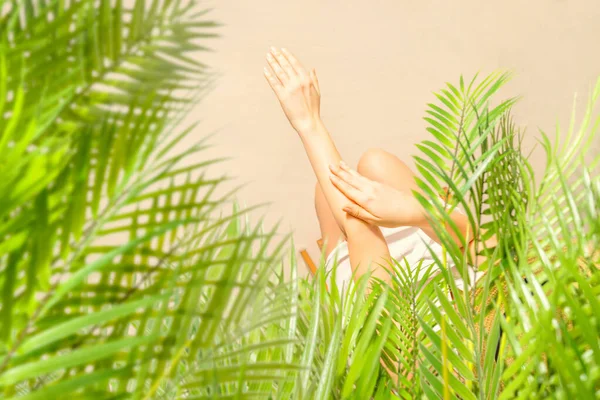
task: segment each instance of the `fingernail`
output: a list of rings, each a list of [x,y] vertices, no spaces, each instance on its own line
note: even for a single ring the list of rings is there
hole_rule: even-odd
[[[339,162],[340,166],[341,166],[345,168],[346,168],[348,167],[346,163],[342,160],[340,160],[340,164]]]
[[[333,164],[329,164],[329,169],[333,171],[334,169],[334,165]]]
[[[281,49],[283,52],[287,52],[287,49],[286,48],[282,48]]]
[[[271,46],[270,49],[272,52],[276,52],[276,48],[273,46]]]

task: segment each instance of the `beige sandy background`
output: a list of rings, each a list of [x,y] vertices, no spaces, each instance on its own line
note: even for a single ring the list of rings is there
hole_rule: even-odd
[[[221,74],[216,86],[188,119],[202,121],[193,135],[197,138],[218,129],[211,154],[232,156],[233,160],[220,166],[248,185],[239,192],[238,199],[249,205],[270,201],[271,205],[252,216],[254,220],[266,213],[265,223],[268,227],[280,219],[282,233],[292,231],[297,248],[308,248],[313,257],[319,258],[315,241],[320,237],[312,199],[315,179],[297,136],[288,124],[262,74],[265,53],[270,45],[288,47],[307,66],[316,67],[322,90],[322,116],[346,162],[355,164],[363,151],[371,147],[383,147],[413,165],[414,144],[426,138],[424,115],[425,104],[434,100],[433,93],[447,81],[457,82],[461,73],[468,77],[479,71],[484,75],[500,68],[514,71],[515,77],[501,93],[505,96],[524,95],[514,111],[517,124],[529,127],[525,145],[532,147],[540,129],[552,132],[558,119],[567,126],[575,91],[580,95],[580,109],[600,71],[600,2],[596,0],[463,1],[351,0],[223,0],[205,2],[206,7],[215,7],[210,16],[226,25],[219,29],[221,38],[209,42],[216,52],[199,55],[201,60],[212,65]],[[538,150],[532,158],[538,172],[543,164],[542,154]]]

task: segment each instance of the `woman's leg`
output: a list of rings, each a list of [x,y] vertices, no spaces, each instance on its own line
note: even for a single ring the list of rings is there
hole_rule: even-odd
[[[374,148],[366,151],[361,157],[357,169],[360,174],[374,181],[382,183],[400,190],[415,190],[420,191],[416,183],[414,172],[402,161],[394,155],[382,149]]]
[[[357,279],[371,268],[373,276],[389,282],[390,278],[388,273],[381,266],[387,267],[390,261],[388,248],[380,228],[348,215],[345,220],[346,240],[348,245],[351,267]],[[317,183],[315,190],[315,207],[325,248],[325,256],[327,257],[335,247],[338,241],[345,236],[336,221],[319,183]]]
[[[346,223],[347,238],[351,262],[353,270],[357,269],[356,278],[366,272],[366,265],[358,265],[369,260],[386,265],[389,260],[389,251],[379,228],[352,217],[348,215]],[[414,174],[408,166],[397,157],[383,149],[368,149],[361,157],[357,167],[358,172],[370,179],[383,183],[401,190],[407,190],[418,189],[414,178]],[[320,226],[322,237],[326,244],[325,253],[327,257],[343,234],[334,217],[319,184],[317,184],[315,191],[315,206]],[[375,275],[388,281],[389,277],[380,270]],[[385,244],[385,252],[381,246]]]
[[[419,190],[415,180],[415,175],[411,169],[402,161],[394,155],[384,150],[375,148],[367,150],[361,157],[357,168],[358,172],[372,180],[391,186],[399,190]],[[412,375],[400,366],[400,371],[395,368],[389,369],[382,359],[381,366],[387,370],[395,384],[398,385],[398,374],[406,375],[409,380],[412,379]],[[397,329],[402,329],[395,320]],[[398,365],[397,360],[393,364]]]

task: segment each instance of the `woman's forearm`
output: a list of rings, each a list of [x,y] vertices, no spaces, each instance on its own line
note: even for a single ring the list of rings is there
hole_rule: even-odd
[[[335,219],[343,233],[346,234],[345,225],[347,220],[347,216],[343,209],[344,205],[347,204],[347,200],[343,194],[331,183],[329,165],[336,165],[340,162],[341,157],[329,133],[321,121],[314,126],[315,127],[305,131],[299,132],[300,136],[311,165]]]
[[[455,231],[451,228],[449,224],[446,224],[446,229],[453,240],[460,248],[464,250],[466,245],[470,262],[474,264],[482,264],[486,259],[486,257],[479,255],[485,248],[493,248],[497,243],[497,239],[494,235],[484,243],[482,242],[473,240],[475,236],[472,228],[469,224],[467,216],[462,213],[454,210],[451,215],[452,220],[461,234],[461,236],[457,235]],[[433,226],[427,218],[424,218],[423,222],[419,227],[429,236],[434,240],[441,244],[439,237],[435,233]],[[477,243],[478,248],[475,248],[475,243]]]
[[[315,70],[308,72],[301,64],[288,50],[272,47],[270,52],[266,56],[270,69],[265,68],[264,73],[271,87],[275,93],[286,115],[292,126],[300,136],[312,167],[336,221],[343,233],[346,234],[345,223],[347,218],[342,208],[346,198],[331,183],[329,177],[329,165],[337,165],[342,159],[320,117],[320,89]]]
[[[446,230],[453,240],[459,247],[463,248],[463,237],[468,244],[473,236],[470,230],[467,217],[463,214],[457,211],[453,211],[451,215],[452,220],[456,226],[461,235],[457,235],[455,231],[451,228],[449,224],[446,224]],[[417,226],[429,236],[437,242],[440,243],[440,239],[437,235],[429,218],[425,216],[425,212],[423,209],[423,215],[422,222]]]

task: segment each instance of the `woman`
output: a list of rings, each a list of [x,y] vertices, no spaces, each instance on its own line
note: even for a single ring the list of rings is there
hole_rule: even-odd
[[[406,164],[393,155],[383,150],[368,150],[361,158],[355,171],[344,163],[320,117],[320,89],[315,70],[308,72],[289,51],[272,47],[267,56],[268,67],[264,68],[264,74],[280,103],[287,118],[300,137],[318,181],[315,193],[315,203],[322,236],[325,241],[325,251],[328,267],[336,257],[339,263],[338,272],[349,264],[356,280],[371,267],[373,276],[390,282],[388,270],[392,258],[399,260],[405,257],[411,266],[430,255],[425,243],[433,247],[436,252],[441,252],[436,236],[420,204],[412,194],[412,190],[418,190],[413,173]],[[462,213],[454,211],[451,216],[458,229],[467,237],[468,220]],[[459,245],[462,241],[449,230]],[[349,278],[342,275],[339,283]]]

